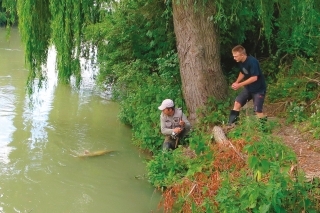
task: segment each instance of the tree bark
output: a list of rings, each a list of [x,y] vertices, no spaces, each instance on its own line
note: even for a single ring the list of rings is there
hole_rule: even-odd
[[[183,93],[189,113],[189,118],[192,123],[196,123],[198,119],[196,113],[198,109],[205,106],[210,96],[220,100],[226,98],[227,92],[227,84],[220,65],[220,54],[219,33],[217,28],[211,19],[215,12],[214,4],[210,0],[204,7],[201,0],[195,5],[196,0],[183,0],[179,3],[173,2],[173,11],[174,27],[177,43],[177,48],[180,65],[180,72],[181,76]]]

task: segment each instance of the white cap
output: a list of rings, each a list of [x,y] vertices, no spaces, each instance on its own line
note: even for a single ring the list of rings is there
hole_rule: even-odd
[[[167,99],[163,100],[162,104],[157,108],[162,111],[163,110],[166,108],[174,107],[174,102],[170,99]]]

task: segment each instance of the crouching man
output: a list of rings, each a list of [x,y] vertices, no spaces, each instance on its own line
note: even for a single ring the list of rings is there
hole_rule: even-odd
[[[175,149],[178,145],[182,138],[183,139],[190,132],[191,126],[190,122],[187,119],[185,115],[180,108],[175,108],[174,103],[171,99],[165,99],[162,103],[158,108],[158,109],[162,111],[161,116],[160,114],[161,133],[166,136],[163,145],[163,150]]]

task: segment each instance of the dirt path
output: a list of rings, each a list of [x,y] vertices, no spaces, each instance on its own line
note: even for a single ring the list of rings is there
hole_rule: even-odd
[[[279,129],[275,130],[273,134],[278,136],[283,139],[283,141],[287,146],[292,148],[295,152],[297,156],[298,160],[298,167],[302,169],[306,174],[306,178],[320,177],[320,141],[313,138],[307,133],[303,134],[297,129],[292,126],[288,126],[282,123]]]
[[[286,145],[294,150],[297,156],[298,162],[298,167],[302,169],[306,174],[306,178],[320,177],[320,140],[314,139],[310,133],[306,132],[307,133],[302,133],[296,128],[292,125],[286,125],[284,119],[279,119],[277,118],[279,114],[284,112],[285,106],[283,103],[277,103],[275,104],[268,104],[264,105],[264,113],[270,118],[276,118],[280,125],[280,127],[276,127],[273,131],[273,134],[281,138]],[[253,107],[250,102],[247,107]]]

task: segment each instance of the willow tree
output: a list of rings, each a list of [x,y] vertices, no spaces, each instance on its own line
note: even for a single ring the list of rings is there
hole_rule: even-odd
[[[224,99],[227,94],[227,84],[220,65],[220,44],[218,28],[213,21],[212,18],[215,13],[215,6],[213,2],[202,5],[202,1],[190,0],[186,0],[182,1],[173,1],[173,7],[174,27],[177,43],[177,49],[180,62],[180,70],[182,82],[183,92],[190,115],[190,120],[195,121],[197,116],[196,113],[198,109],[206,105],[209,97],[214,97],[218,99]]]

